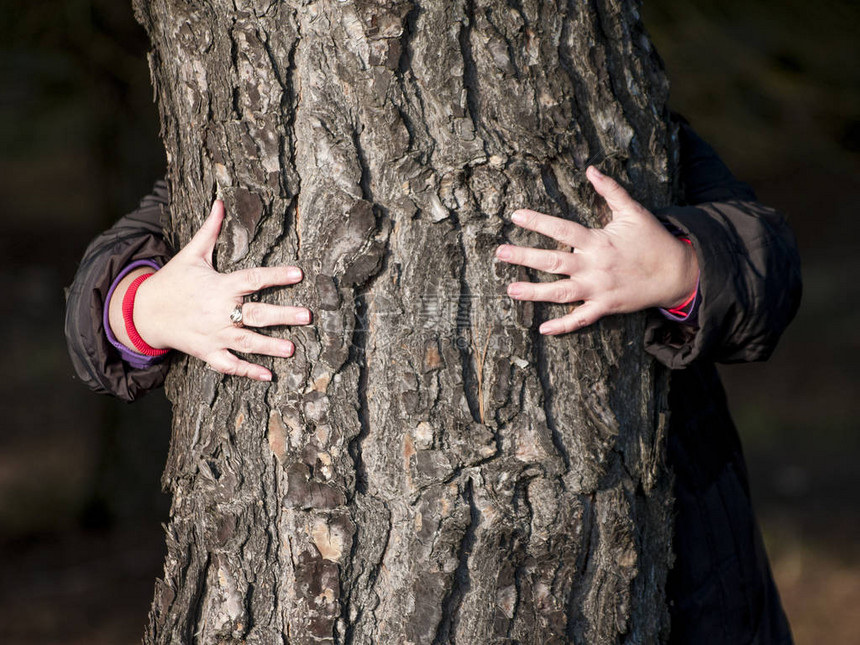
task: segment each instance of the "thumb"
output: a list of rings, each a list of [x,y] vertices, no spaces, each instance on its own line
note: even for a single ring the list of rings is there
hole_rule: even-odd
[[[195,234],[186,246],[185,250],[190,253],[203,258],[211,264],[212,255],[216,241],[219,235],[225,214],[224,203],[220,199],[214,201],[210,213],[199,230]]]
[[[625,215],[638,214],[645,209],[636,201],[628,193],[621,185],[612,178],[603,174],[595,166],[591,166],[586,170],[586,175],[597,193],[603,197],[613,214],[613,216],[620,215]]]

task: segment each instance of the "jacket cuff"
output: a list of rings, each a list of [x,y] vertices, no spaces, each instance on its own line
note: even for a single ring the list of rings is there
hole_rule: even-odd
[[[131,401],[163,383],[170,361],[163,361],[138,370],[124,359],[119,350],[109,341],[103,318],[108,294],[117,276],[133,262],[144,260],[163,265],[174,255],[162,232],[162,216],[167,205],[167,191],[163,182],[159,182],[150,196],[143,199],[139,209],[125,216],[90,243],[79,265],[72,283],[66,292],[65,334],[72,365],[79,378],[94,391],[111,394],[127,401]]]
[[[701,299],[696,327],[678,331],[683,326],[664,319],[654,321],[646,328],[646,350],[671,368],[679,368],[699,359],[729,363],[766,360],[773,351],[780,335],[796,311],[801,291],[799,264],[793,235],[780,214],[755,202],[729,201],[707,203],[684,207],[671,207],[658,212],[658,217],[685,232],[691,240],[699,261]]]

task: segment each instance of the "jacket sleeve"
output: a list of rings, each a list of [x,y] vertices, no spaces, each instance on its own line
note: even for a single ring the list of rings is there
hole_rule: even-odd
[[[126,265],[137,260],[149,259],[162,267],[174,253],[163,236],[162,223],[168,204],[167,186],[163,180],[155,184],[153,193],[142,200],[137,210],[123,217],[88,246],[71,285],[66,291],[65,333],[70,356],[77,375],[95,392],[111,394],[129,402],[163,383],[170,361],[164,361],[142,369],[135,369],[124,361],[108,339],[104,327],[103,319],[106,297],[114,280]]]
[[[684,368],[696,359],[730,363],[765,360],[770,356],[780,336],[797,311],[801,294],[800,261],[793,233],[780,213],[759,203],[750,187],[735,179],[710,146],[697,136],[687,123],[680,123],[681,177],[686,204],[659,210],[656,215],[688,236],[697,254],[700,271],[700,301],[696,324],[691,326],[669,320],[655,312],[649,313],[645,341],[646,350],[671,369]]]

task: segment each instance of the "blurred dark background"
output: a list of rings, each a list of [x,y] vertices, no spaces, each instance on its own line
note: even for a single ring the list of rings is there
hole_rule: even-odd
[[[128,2],[113,0],[46,0],[36,3],[4,2],[0,11],[0,285],[5,301],[0,326],[5,341],[0,434],[0,642],[8,645],[139,643],[163,552],[161,527],[170,503],[158,484],[169,438],[169,408],[160,392],[130,406],[89,393],[74,377],[62,338],[63,292],[88,241],[136,203],[163,171],[164,161],[146,63],[147,39],[134,21]],[[645,20],[673,80],[672,103],[715,146],[737,175],[754,185],[762,201],[785,211],[800,239],[805,285],[803,307],[769,363],[723,368],[731,405],[745,444],[756,503],[779,586],[799,644],[853,642],[860,627],[860,422],[860,383],[857,379],[860,275],[860,63],[860,2],[829,0],[645,0]]]

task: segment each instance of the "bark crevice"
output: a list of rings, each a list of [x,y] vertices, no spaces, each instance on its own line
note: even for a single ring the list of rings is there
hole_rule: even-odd
[[[480,520],[480,512],[475,503],[472,478],[468,477],[466,481],[463,497],[468,506],[469,514],[469,522],[461,539],[457,555],[458,564],[454,572],[451,587],[442,601],[442,617],[431,645],[445,645],[453,641],[457,624],[460,619],[460,612],[465,595],[469,592],[471,582],[470,577],[469,561],[476,539],[476,533]]]
[[[557,425],[553,403],[553,398],[555,391],[551,379],[551,369],[548,361],[546,349],[544,344],[545,340],[536,329],[544,317],[542,313],[545,308],[538,306],[536,310],[535,330],[530,334],[535,366],[540,387],[541,400],[545,421],[553,443],[563,463],[565,471],[569,472],[571,468],[571,461],[569,451],[565,439]]]

